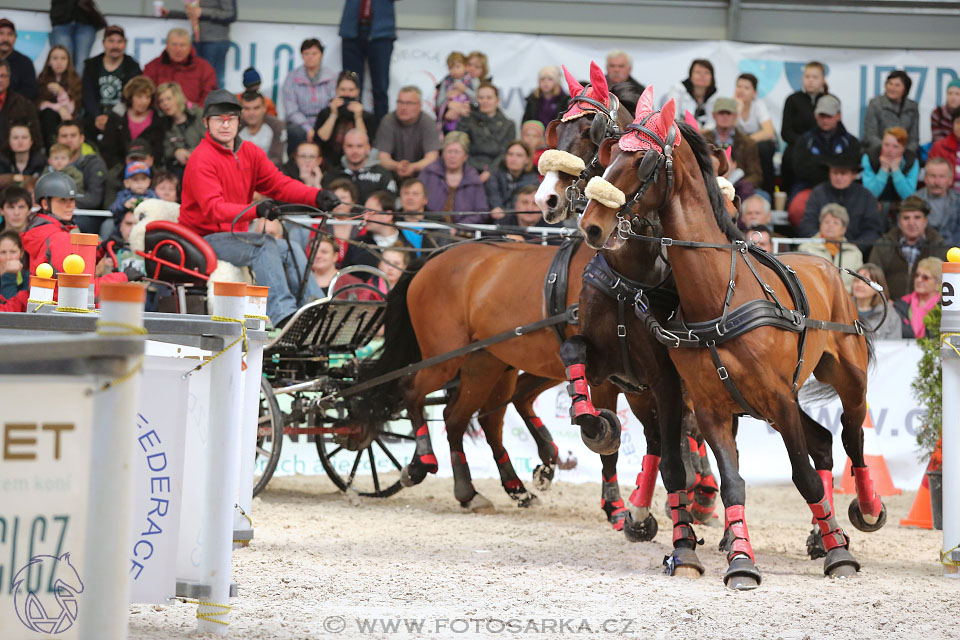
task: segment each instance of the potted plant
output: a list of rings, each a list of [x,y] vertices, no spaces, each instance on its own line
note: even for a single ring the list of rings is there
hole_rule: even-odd
[[[922,353],[918,366],[917,374],[911,385],[914,396],[920,404],[922,424],[917,430],[916,437],[920,453],[920,459],[928,464],[926,473],[928,479],[934,528],[942,529],[942,396],[942,371],[940,353],[940,333],[941,307],[938,305],[925,316],[926,337],[916,340]]]

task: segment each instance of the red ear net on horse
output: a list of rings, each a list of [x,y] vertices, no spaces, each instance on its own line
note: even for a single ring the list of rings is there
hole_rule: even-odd
[[[618,144],[623,151],[638,151],[652,149],[663,152],[663,144],[668,141],[671,130],[675,129],[675,139],[672,143],[675,148],[682,141],[680,132],[675,123],[676,104],[673,98],[669,99],[660,111],[655,111],[653,104],[653,85],[646,88],[638,102],[635,114],[635,119],[625,135],[621,137]]]

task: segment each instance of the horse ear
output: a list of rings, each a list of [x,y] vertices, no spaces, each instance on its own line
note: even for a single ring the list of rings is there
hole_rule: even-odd
[[[601,144],[598,150],[598,156],[597,154],[598,162],[604,167],[609,166],[613,147],[618,141],[614,138],[606,138]]]
[[[584,88],[569,71],[565,66],[562,66],[565,78],[567,82],[570,96],[574,97],[580,94]]]
[[[727,174],[729,170],[729,162],[725,151],[711,144],[709,146],[711,154],[717,161],[718,163],[716,170],[717,176],[722,176]]]
[[[548,149],[556,149],[558,145],[558,136],[557,131],[560,121],[558,120],[552,120],[545,129],[545,140]]]
[[[675,101],[672,97],[663,107],[660,112],[660,125],[662,128],[661,135],[666,135],[674,124],[675,120],[677,106]]]
[[[606,78],[601,68],[593,61],[591,61],[590,70],[590,79],[594,92],[594,98],[605,105],[609,105],[609,90]]]
[[[635,113],[636,122],[654,111],[654,102],[653,85],[651,84],[646,87],[638,101]]]
[[[699,132],[699,124],[695,117],[689,110],[685,110],[684,117],[685,123],[689,125],[697,131]]]

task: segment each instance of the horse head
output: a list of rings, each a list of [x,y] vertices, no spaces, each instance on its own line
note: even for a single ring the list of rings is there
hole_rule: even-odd
[[[544,178],[536,195],[536,202],[547,222],[555,223],[571,217],[575,214],[575,203],[588,179],[600,171],[596,158],[600,143],[610,135],[616,135],[624,125],[630,122],[630,114],[610,92],[603,72],[595,62],[591,62],[590,73],[591,83],[584,88],[567,69],[563,67],[571,97],[570,106],[560,118],[551,122],[546,129],[547,150],[541,157],[538,167]]]
[[[653,105],[653,86],[648,86],[639,100],[633,122],[619,140],[604,140],[598,152],[599,162],[608,167],[602,177],[592,178],[585,192],[590,200],[578,225],[591,248],[602,249],[609,239],[612,245],[619,245],[623,239],[620,233],[611,238],[621,219],[629,196],[631,204],[625,209],[640,208],[644,213],[657,210],[668,200],[672,179],[674,150],[681,145],[682,139],[679,129],[675,124],[676,106],[672,99],[659,111],[655,111]]]

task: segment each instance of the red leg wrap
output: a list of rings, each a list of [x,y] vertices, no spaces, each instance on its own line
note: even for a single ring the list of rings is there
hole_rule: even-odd
[[[599,413],[593,405],[590,398],[589,387],[586,379],[585,368],[585,364],[574,364],[567,368],[567,376],[570,383],[567,389],[573,401],[573,418],[582,415],[598,415]]]
[[[822,536],[824,547],[828,552],[833,549],[839,547],[847,547],[849,540],[838,524],[833,512],[833,508],[825,496],[819,503],[807,503],[814,517],[814,521],[818,526]]]
[[[415,435],[419,437],[428,436],[429,432],[427,424],[425,422],[417,431]]]
[[[420,463],[426,467],[429,473],[436,473],[438,470],[438,465],[436,457],[431,449],[429,432],[427,424],[425,423],[416,431],[416,456]]]
[[[452,454],[455,460],[459,461],[460,464],[466,464],[466,459],[464,453],[459,451],[453,451]]]
[[[509,461],[509,456],[508,454],[505,450],[504,453],[500,458],[496,460],[497,465],[502,465],[508,463]]]
[[[698,447],[698,453],[701,458],[703,458],[707,457],[706,450],[705,441],[704,443],[700,443]]]
[[[881,513],[882,505],[880,497],[876,494],[868,467],[852,467],[855,479],[857,498],[862,513],[877,517]]]
[[[642,460],[642,470],[637,479],[637,486],[630,496],[630,502],[637,507],[646,508],[650,507],[658,473],[658,466],[660,461],[660,457],[655,455],[645,454]]]
[[[543,427],[544,426],[542,420],[538,417],[534,416],[530,421],[533,427],[537,429],[539,429]]]
[[[513,480],[509,480],[503,483],[503,485],[506,489],[513,490],[518,490],[523,487],[522,483],[518,478]]]
[[[831,470],[818,470],[818,474],[820,477],[824,487],[824,494],[832,508],[834,507],[834,478]]]
[[[668,503],[670,507],[670,512],[673,523],[673,542],[675,543],[680,540],[689,540],[696,543],[696,536],[692,526],[693,518],[689,511],[689,500],[686,491],[668,493]]]
[[[726,528],[733,533],[734,539],[727,557],[728,562],[732,560],[736,555],[741,554],[748,556],[755,563],[755,559],[751,544],[749,540],[749,535],[744,515],[744,505],[735,505],[730,507],[726,508],[725,513]]]

